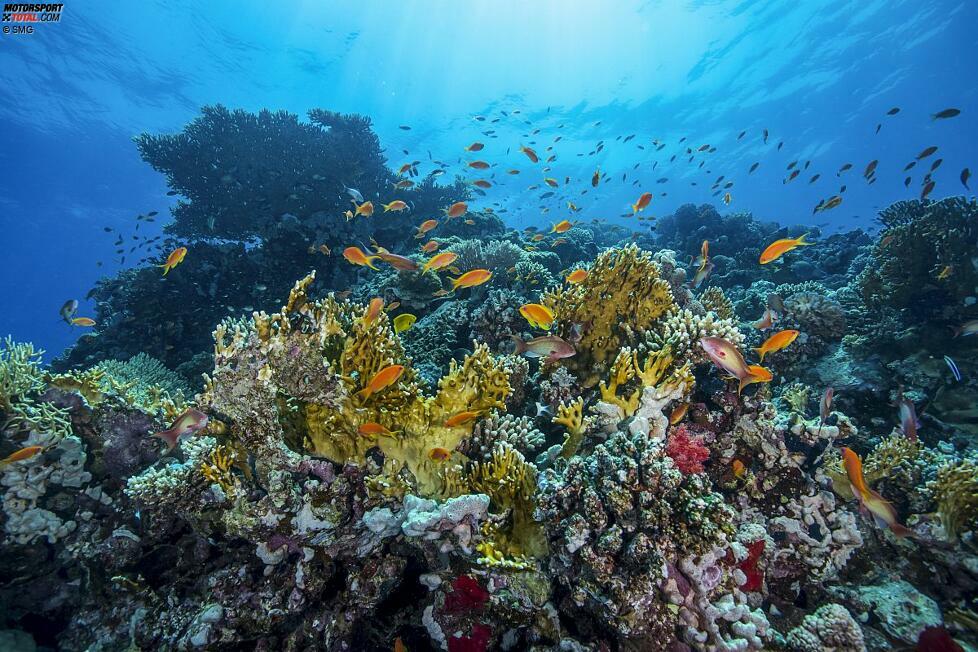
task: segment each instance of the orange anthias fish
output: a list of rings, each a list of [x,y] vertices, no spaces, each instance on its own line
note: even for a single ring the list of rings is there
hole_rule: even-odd
[[[408,652],[407,648],[403,641],[401,637],[397,637],[394,642],[393,648],[393,652]]]
[[[432,253],[437,250],[440,245],[439,241],[431,240],[424,244],[419,247],[423,253]]]
[[[396,269],[403,271],[416,271],[419,267],[415,261],[407,257],[392,253],[382,247],[377,247],[377,255],[380,259],[389,264]]]
[[[553,225],[551,233],[564,233],[571,229],[573,225],[570,221],[564,220]]]
[[[468,146],[464,148],[465,151],[474,152],[480,151],[484,148],[484,144],[479,142],[474,142]]]
[[[535,303],[529,303],[522,306],[519,310],[520,314],[527,320],[532,327],[548,330],[553,324],[555,317],[554,313],[547,307],[541,304]]]
[[[183,261],[188,251],[186,247],[178,247],[171,252],[167,258],[166,262],[163,264],[158,266],[163,268],[163,276],[166,276],[169,272]]]
[[[574,284],[578,284],[582,282],[587,278],[588,274],[587,270],[581,269],[576,269],[569,274],[565,279],[568,283]]]
[[[738,394],[742,392],[743,388],[751,384],[756,383],[771,382],[773,379],[773,374],[767,369],[758,365],[749,365],[747,368],[748,373],[746,377],[739,380]]]
[[[856,496],[862,510],[873,518],[877,525],[881,527],[886,526],[898,537],[903,537],[913,534],[910,530],[898,522],[896,512],[892,505],[879,494],[868,487],[865,481],[861,460],[855,452],[845,446],[842,450],[843,461],[853,494]]]
[[[641,211],[649,205],[654,195],[650,192],[644,192],[639,198],[633,206],[632,204],[633,214]]]
[[[408,206],[405,201],[399,200],[395,200],[387,204],[382,204],[383,212],[397,212],[405,210]]]
[[[91,327],[96,325],[95,320],[87,317],[77,317],[72,319],[70,323],[74,326],[87,327]]]
[[[431,460],[440,462],[448,460],[451,456],[451,451],[443,447],[434,447],[429,451],[428,455]]]
[[[735,458],[732,463],[732,470],[734,477],[738,479],[742,479],[746,473],[746,468],[744,464],[741,460]]]
[[[358,427],[358,434],[365,437],[373,437],[378,435],[393,436],[395,433],[379,423],[373,422],[369,422],[363,424]]]
[[[763,362],[764,358],[767,353],[771,353],[779,351],[790,345],[799,335],[799,330],[789,329],[783,330],[771,336],[763,343],[761,347],[754,349],[759,355],[760,361]]]
[[[480,416],[482,412],[474,411],[462,411],[452,416],[445,420],[444,426],[449,428],[464,425],[474,420]]]
[[[520,146],[520,151],[526,155],[532,163],[537,163],[540,159],[534,150],[528,147]]]
[[[452,265],[458,257],[458,253],[447,251],[434,256],[425,263],[422,269],[422,273],[426,273],[429,271],[435,271]]]
[[[468,163],[468,166],[474,169],[487,169],[491,166],[486,162],[484,161],[479,160],[473,161]]]
[[[364,317],[364,321],[365,325],[370,325],[379,315],[383,309],[384,301],[381,297],[374,297],[370,302]]]
[[[466,272],[452,281],[452,289],[448,292],[441,290],[439,296],[453,292],[459,288],[469,288],[481,285],[489,281],[492,277],[492,272],[485,269],[477,269]]]
[[[776,315],[770,308],[767,308],[760,319],[751,323],[752,327],[759,330],[765,330],[769,328],[773,325]]]
[[[44,450],[44,446],[32,445],[22,448],[12,453],[1,461],[0,459],[0,469],[10,464],[30,459],[32,458]]]
[[[343,257],[352,264],[360,266],[366,266],[374,270],[379,269],[373,265],[373,261],[379,259],[379,256],[366,254],[356,246],[350,246],[343,250]]]
[[[797,238],[779,239],[768,246],[761,254],[759,260],[760,264],[767,264],[776,260],[786,253],[800,246],[810,246],[814,244],[806,241],[805,239],[808,234],[806,233]]]
[[[738,394],[742,391],[744,387],[755,382],[764,382],[764,375],[768,376],[767,380],[770,380],[770,373],[760,367],[753,368],[748,366],[742,355],[735,345],[725,339],[714,337],[704,337],[700,339],[700,344],[707,356],[719,367],[728,373],[730,377],[739,381]]]
[[[478,179],[472,182],[472,184],[480,188],[487,189],[492,186],[491,182],[483,179]]]
[[[461,201],[453,203],[448,209],[444,209],[446,214],[448,218],[455,218],[459,217],[467,212],[467,204]]]
[[[369,217],[373,215],[374,209],[373,203],[370,201],[366,201],[361,204],[357,205],[355,201],[353,203],[355,207],[354,215],[361,215],[365,217]]]
[[[683,419],[687,412],[689,407],[689,403],[682,403],[674,408],[670,414],[669,419],[670,425],[676,425]]]
[[[591,180],[592,187],[598,187],[600,180],[600,168],[593,173]]]
[[[176,419],[169,429],[152,434],[151,437],[158,437],[167,443],[167,452],[171,451],[178,445],[180,437],[186,435],[195,433],[205,428],[208,423],[208,416],[205,414],[193,408],[188,408]]]
[[[417,231],[414,237],[419,239],[423,237],[425,234],[433,229],[438,225],[438,221],[434,219],[429,219],[424,222],[419,226]]]
[[[391,365],[379,371],[371,378],[369,382],[357,395],[365,399],[383,390],[397,382],[404,372],[405,368],[401,365]]]

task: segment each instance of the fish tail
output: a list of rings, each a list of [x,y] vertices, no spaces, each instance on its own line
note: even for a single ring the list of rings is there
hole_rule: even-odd
[[[372,264],[374,260],[380,259],[380,256],[366,256],[366,265],[370,268],[376,271],[380,270]]]
[[[356,395],[359,398],[365,399],[369,398],[372,394],[372,392],[368,386],[357,392]]]
[[[633,210],[633,214],[638,212],[639,208],[638,209],[638,204],[636,201],[636,203],[631,205],[631,206]]]
[[[521,355],[527,351],[527,346],[525,341],[518,336],[514,335],[509,335],[510,339],[514,342],[515,348],[514,355]]]
[[[158,265],[163,268],[163,276],[166,276],[170,270],[171,269],[169,265],[167,264],[163,264],[165,265]]]
[[[765,355],[767,351],[765,349],[761,348],[754,348],[753,350],[758,353],[759,357],[759,362],[762,363]]]
[[[811,233],[807,232],[800,236],[797,240],[797,246],[810,246],[815,244],[806,240],[806,238]]]

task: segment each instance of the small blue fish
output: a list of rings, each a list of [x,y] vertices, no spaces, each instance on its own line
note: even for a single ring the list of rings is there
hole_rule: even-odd
[[[364,198],[362,194],[358,190],[354,188],[347,187],[343,183],[345,192],[360,205],[364,202]]]
[[[953,359],[946,355],[943,358],[953,375],[956,381],[959,382],[962,380],[962,376],[958,367]]]

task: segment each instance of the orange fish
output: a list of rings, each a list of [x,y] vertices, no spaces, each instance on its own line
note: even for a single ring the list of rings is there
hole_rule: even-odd
[[[181,246],[173,250],[169,255],[165,263],[157,266],[163,268],[163,276],[166,276],[169,272],[183,261],[188,251],[186,247]]]
[[[564,233],[571,229],[573,225],[570,221],[566,220],[561,221],[561,222],[554,224],[551,233]]]
[[[44,446],[33,445],[22,448],[12,453],[1,461],[0,459],[0,469],[10,464],[30,459],[44,450]]]
[[[489,281],[492,276],[492,272],[486,269],[476,269],[464,273],[460,276],[452,281],[452,292],[459,288],[469,288],[481,285]]]
[[[568,242],[568,239],[564,237],[561,237],[556,239],[550,244],[551,248],[558,246],[567,242]]]
[[[394,642],[393,648],[393,652],[409,652],[406,646],[402,641],[401,637],[397,637]]]
[[[633,206],[632,204],[633,214],[641,211],[649,205],[653,197],[653,194],[649,192],[644,192],[639,198]]]
[[[437,250],[440,245],[440,243],[434,240],[430,240],[430,241],[419,247],[423,253],[431,253]]]
[[[451,457],[451,451],[445,448],[441,447],[435,447],[429,450],[428,456],[431,460],[440,462],[447,460]]]
[[[568,283],[574,284],[578,284],[582,282],[587,278],[588,274],[587,270],[581,269],[576,269],[569,274],[565,279]]]
[[[484,148],[484,144],[479,142],[474,142],[468,146],[464,148],[465,151],[474,152],[480,151]]]
[[[551,187],[557,187],[558,183],[556,179],[550,178],[546,178],[545,177],[544,182]]]
[[[508,174],[513,175],[520,174],[520,170],[515,169],[511,169],[507,171]]]
[[[370,380],[366,387],[356,394],[365,399],[397,382],[402,375],[405,369],[403,365],[390,365],[376,373]]]
[[[455,218],[465,214],[467,211],[467,203],[459,201],[452,204],[449,208],[445,209],[445,212],[448,218]]]
[[[434,256],[425,263],[422,269],[422,274],[432,270],[438,270],[450,266],[458,257],[458,253],[447,251]]]
[[[732,463],[732,471],[734,476],[738,479],[742,479],[745,475],[747,471],[744,463],[740,460],[735,458]]]
[[[364,323],[369,326],[377,317],[383,309],[384,301],[381,297],[374,297],[370,302],[364,317]]]
[[[709,244],[708,240],[703,240],[701,247],[701,251],[699,259],[699,265],[701,270],[708,263],[709,259]]]
[[[87,327],[91,327],[96,325],[95,320],[85,317],[77,317],[72,319],[70,323],[74,326]]]
[[[380,259],[389,264],[396,269],[403,271],[416,271],[418,267],[417,263],[413,260],[407,257],[392,253],[382,247],[377,247],[377,255]]]
[[[399,175],[403,175],[411,171],[414,166],[414,163],[406,163],[401,166],[398,172]]]
[[[395,200],[387,204],[382,204],[383,212],[398,212],[406,209],[408,206],[404,201],[400,200]]]
[[[800,246],[810,246],[814,244],[806,241],[807,232],[801,236],[797,238],[793,238],[779,239],[768,246],[761,254],[759,260],[759,264],[767,264],[776,260],[786,253]]]
[[[354,215],[362,215],[365,217],[369,217],[373,215],[374,209],[373,203],[370,201],[366,201],[361,204],[357,205],[355,201],[353,203],[355,207]]]
[[[414,182],[410,180],[402,180],[392,185],[398,189],[406,189],[411,188],[414,184]]]
[[[689,407],[689,403],[682,403],[673,409],[669,417],[669,421],[670,425],[676,425],[683,419],[687,412]]]
[[[483,179],[479,179],[472,182],[472,184],[480,188],[487,189],[493,185],[488,181]]]
[[[424,234],[435,228],[438,224],[438,221],[434,219],[429,219],[424,222],[419,226],[414,238],[422,238]]]
[[[759,330],[765,330],[769,328],[773,325],[775,318],[775,313],[768,307],[760,319],[751,323],[752,327]]]
[[[365,437],[373,437],[378,435],[393,436],[395,433],[391,431],[387,428],[380,424],[375,422],[367,422],[358,427],[358,434]]]
[[[748,374],[739,380],[738,395],[742,392],[743,388],[754,383],[758,383],[769,382],[773,380],[773,374],[767,369],[758,365],[748,365],[747,369]]]
[[[555,319],[554,313],[547,307],[538,303],[529,303],[522,306],[519,310],[520,313],[529,323],[533,327],[549,330]]]
[[[601,175],[600,174],[600,169],[597,169],[592,176],[591,183],[592,187],[597,187],[599,184]]]
[[[886,526],[898,537],[903,537],[913,534],[910,530],[898,522],[896,512],[892,505],[879,494],[868,487],[865,481],[861,460],[855,452],[845,446],[842,450],[843,461],[852,491],[859,503],[862,510],[872,516],[877,525],[881,527]]]
[[[535,234],[535,235],[531,237],[531,241],[534,242],[539,242],[545,239],[545,235],[541,234]]]
[[[167,443],[167,453],[176,447],[181,437],[188,434],[193,434],[204,428],[208,423],[208,419],[207,415],[193,408],[188,408],[176,419],[169,429],[152,434],[151,437],[158,437]]]
[[[444,426],[450,428],[455,427],[469,423],[480,416],[481,412],[475,411],[462,411],[452,416],[445,420]]]
[[[343,250],[343,257],[352,264],[360,266],[366,266],[374,270],[379,269],[373,265],[373,261],[379,259],[379,256],[366,254],[356,246],[350,246]]]
[[[763,362],[764,357],[767,353],[771,353],[779,351],[785,348],[793,342],[799,335],[799,330],[790,329],[783,330],[771,336],[763,343],[761,347],[754,349],[759,355],[760,362]]]
[[[484,161],[479,160],[473,161],[468,163],[468,166],[475,169],[487,169],[491,166],[486,162]]]
[[[520,146],[520,151],[526,155],[530,159],[532,163],[537,163],[539,160],[539,158],[534,150],[528,147]]]

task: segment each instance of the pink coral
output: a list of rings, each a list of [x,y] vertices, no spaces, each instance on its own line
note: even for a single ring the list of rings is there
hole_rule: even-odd
[[[449,652],[485,652],[488,646],[489,640],[491,636],[491,631],[488,626],[481,624],[475,624],[472,628],[470,635],[462,637],[454,636],[448,638],[448,648]]]
[[[709,450],[702,444],[702,439],[690,436],[685,424],[682,424],[672,432],[668,439],[665,453],[670,457],[681,472],[687,475],[704,471],[703,462],[709,458]]]

